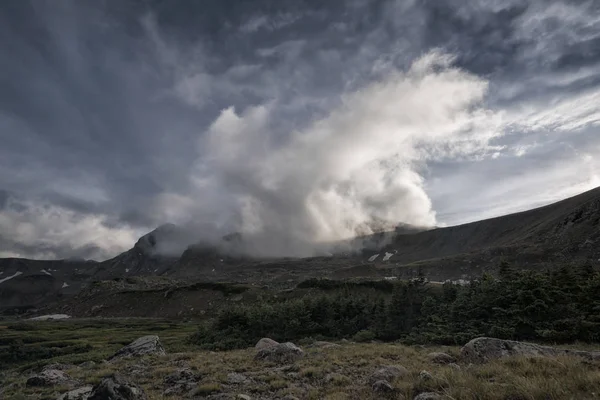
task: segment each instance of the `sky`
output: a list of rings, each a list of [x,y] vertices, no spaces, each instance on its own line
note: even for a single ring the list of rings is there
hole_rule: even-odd
[[[141,235],[167,222],[187,227],[197,240],[213,240],[233,231],[256,237],[256,252],[265,255],[310,255],[313,245],[389,228],[401,223],[422,226],[448,226],[533,208],[600,186],[600,3],[596,1],[454,0],[203,0],[80,0],[38,1],[0,1],[0,257],[107,259],[131,247]]]

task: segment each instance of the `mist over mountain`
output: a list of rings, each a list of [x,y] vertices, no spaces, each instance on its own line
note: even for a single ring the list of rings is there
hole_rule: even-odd
[[[171,5],[162,1],[63,1],[58,4],[26,0],[0,4],[0,80],[0,256],[42,259],[81,259],[108,260],[132,248],[141,236],[168,222],[191,232],[191,240],[177,241],[157,250],[176,254],[192,242],[219,243],[222,237],[237,231],[253,243],[245,250],[261,256],[308,256],[322,252],[322,246],[406,224],[424,228],[452,225],[522,211],[572,196],[600,185],[599,177],[599,29],[597,1],[539,0],[490,2],[376,0],[279,2],[223,0]],[[152,243],[139,243],[154,252]]]

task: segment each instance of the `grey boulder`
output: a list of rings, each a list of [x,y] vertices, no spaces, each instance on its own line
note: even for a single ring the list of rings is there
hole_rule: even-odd
[[[390,382],[395,379],[403,377],[408,375],[409,371],[405,367],[398,365],[389,365],[387,366],[381,366],[370,376],[369,381],[372,385],[373,384],[378,381],[386,381]]]
[[[29,377],[26,382],[27,387],[53,386],[58,385],[75,385],[79,383],[64,372],[60,370],[46,369],[39,374]]]
[[[448,354],[441,352],[434,352],[428,354],[428,359],[432,362],[438,364],[448,364],[457,362],[456,358]]]
[[[79,388],[68,392],[63,394],[64,395],[59,396],[57,400],[87,400],[89,397],[92,391],[93,387],[91,386],[86,386]]]
[[[275,363],[282,364],[292,363],[303,357],[304,351],[292,343],[288,342],[265,348],[258,351],[255,357],[256,360],[266,361]]]
[[[592,352],[554,348],[530,343],[491,338],[481,337],[472,340],[463,346],[460,353],[461,359],[475,364],[482,363],[501,358],[515,356],[538,357],[551,357],[567,355],[577,356],[591,360],[600,360],[600,352]]]
[[[147,400],[147,396],[142,388],[135,384],[126,380],[120,376],[116,374],[103,379],[100,383],[93,387],[92,391],[87,400]]]
[[[166,388],[163,394],[164,396],[168,396],[181,395],[190,391],[197,385],[197,383],[201,378],[199,375],[194,373],[191,369],[187,368],[183,368],[178,370],[171,374],[167,375],[164,379],[164,384]]]
[[[255,349],[258,351],[269,348],[279,345],[279,342],[269,338],[263,338],[259,340],[255,346]]]
[[[383,380],[378,380],[372,384],[372,390],[377,393],[390,393],[394,391],[394,389],[392,385],[387,381]]]
[[[164,355],[166,354],[165,350],[160,341],[158,336],[154,335],[150,335],[139,338],[130,344],[122,348],[107,360],[112,361],[123,358],[136,357],[153,354],[158,355]]]

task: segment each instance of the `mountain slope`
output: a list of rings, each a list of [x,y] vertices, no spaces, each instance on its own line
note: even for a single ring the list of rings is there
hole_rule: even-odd
[[[600,247],[592,245],[600,240],[600,187],[593,190],[571,198],[543,207],[523,212],[457,226],[436,229],[410,235],[397,236],[390,248],[398,250],[398,255],[394,256],[395,261],[408,262],[494,248],[509,247],[524,247],[539,248],[552,253],[595,257],[596,251]]]
[[[433,280],[454,279],[480,275],[483,271],[494,270],[502,260],[510,261],[518,268],[545,268],[574,263],[600,264],[600,187],[574,197],[537,209],[457,226],[421,231],[404,227],[394,232],[379,233],[339,243],[337,252],[333,255],[300,259],[296,258],[258,259],[237,254],[231,249],[244,248],[244,238],[238,234],[227,236],[218,245],[194,244],[193,234],[173,225],[164,225],[142,237],[133,248],[112,259],[99,263],[91,261],[42,261],[18,259],[0,259],[0,308],[6,308],[40,304],[78,291],[92,281],[118,279],[133,276],[161,276],[184,279],[211,281],[223,280],[289,286],[310,277],[331,277],[335,278],[392,276],[409,277],[421,271]]]

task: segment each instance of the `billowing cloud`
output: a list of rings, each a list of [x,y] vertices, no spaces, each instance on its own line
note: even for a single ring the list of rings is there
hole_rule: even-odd
[[[204,238],[213,238],[237,230],[254,234],[256,249],[263,254],[310,254],[315,242],[329,241],[401,223],[425,225],[458,223],[541,205],[595,186],[600,172],[598,163],[600,107],[600,5],[592,1],[407,1],[403,0],[286,2],[226,0],[178,7],[159,2],[62,2],[59,6],[24,0],[0,5],[0,87],[0,254],[55,258],[73,255],[103,259],[133,245],[137,235],[166,222],[192,226]]]
[[[416,60],[408,71],[390,71],[387,75],[357,91],[343,94],[341,104],[324,117],[314,119],[301,130],[281,132],[271,126],[280,106],[276,103],[249,108],[239,115],[233,108],[224,109],[202,138],[197,179],[199,184],[198,193],[212,192],[219,203],[208,205],[217,212],[221,210],[237,219],[235,228],[256,235],[266,235],[268,246],[256,249],[260,254],[281,255],[292,253],[306,256],[311,243],[332,241],[369,233],[384,228],[391,229],[400,222],[420,226],[433,226],[437,222],[419,170],[427,161],[452,157],[478,156],[491,151],[490,140],[502,134],[500,127],[501,118],[482,106],[487,86],[486,81],[451,66],[452,57],[433,51]],[[229,205],[233,210],[223,209],[222,198],[234,199]],[[273,237],[284,243],[273,246]]]

